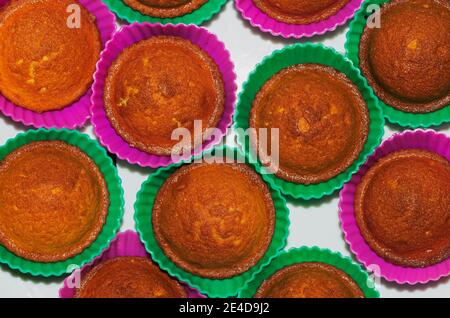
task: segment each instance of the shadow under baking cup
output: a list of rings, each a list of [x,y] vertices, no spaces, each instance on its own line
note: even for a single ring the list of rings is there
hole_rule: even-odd
[[[341,227],[344,233],[344,237],[352,252],[361,263],[367,268],[371,270],[377,275],[382,277],[389,281],[395,282],[399,284],[407,284],[414,285],[419,283],[424,284],[431,281],[436,281],[443,277],[450,275],[450,258],[444,261],[434,265],[421,268],[406,267],[395,265],[386,261],[372,250],[363,237],[357,224],[354,207],[355,203],[355,193],[361,179],[370,168],[382,158],[391,153],[404,149],[421,149],[431,151],[440,155],[450,161],[450,138],[443,134],[438,133],[432,130],[415,130],[396,134],[382,143],[353,177],[350,182],[345,185],[340,194],[340,201],[339,203]]]
[[[384,118],[373,92],[360,72],[348,59],[331,48],[318,44],[296,44],[274,52],[260,63],[256,67],[251,73],[240,94],[235,115],[235,128],[248,129],[251,108],[255,97],[261,88],[270,78],[281,70],[292,65],[312,63],[330,66],[346,75],[359,89],[367,105],[369,112],[369,134],[363,149],[356,160],[345,171],[328,181],[309,185],[298,184],[279,178],[274,174],[263,174],[263,178],[274,187],[280,190],[283,194],[288,195],[296,199],[302,199],[306,200],[323,198],[323,196],[330,195],[344,185],[365,161],[369,154],[380,144],[384,131]],[[238,141],[253,162],[256,160],[256,152],[250,145],[249,137],[238,133]],[[256,164],[256,170],[260,171],[265,168],[260,164]]]
[[[9,251],[0,244],[0,262],[6,264],[11,268],[19,271],[25,274],[30,274],[34,276],[42,276],[46,277],[57,276],[72,272],[75,268],[84,265],[100,254],[109,244],[111,240],[115,237],[121,225],[122,220],[124,203],[123,198],[123,191],[116,167],[113,164],[105,149],[100,146],[97,141],[91,139],[87,135],[74,131],[63,129],[59,130],[55,129],[41,129],[37,130],[30,130],[25,133],[20,133],[15,137],[8,140],[6,144],[0,147],[0,161],[4,159],[10,153],[24,145],[37,141],[60,140],[77,147],[84,152],[93,160],[100,170],[105,180],[109,196],[109,208],[105,223],[101,231],[93,243],[81,253],[69,259],[63,261],[43,263],[31,261],[17,256]]]
[[[84,125],[90,116],[90,109],[92,90],[90,87],[87,92],[78,100],[60,110],[50,111],[42,113],[37,113],[14,104],[10,101],[0,94],[0,111],[5,115],[9,117],[16,122],[19,122],[27,126],[32,126],[38,128],[64,128],[73,129]],[[96,19],[96,24],[99,31],[103,48],[112,36],[116,27],[116,18],[100,0],[78,0]],[[10,0],[0,0],[0,7],[9,1]]]
[[[152,220],[152,212],[155,198],[160,188],[171,174],[184,164],[180,163],[159,169],[149,177],[147,181],[143,183],[141,189],[137,195],[137,200],[135,204],[135,218],[137,230],[146,248],[160,267],[179,279],[187,283],[209,297],[229,297],[236,296],[245,283],[253,278],[256,273],[273,259],[277,253],[285,247],[289,230],[289,211],[286,205],[286,202],[278,190],[272,188],[268,185],[271,192],[276,212],[275,228],[271,243],[261,260],[253,267],[241,274],[230,278],[222,279],[213,279],[205,278],[191,274],[176,266],[164,253],[158,244],[154,235]],[[226,150],[227,154],[233,153],[234,158],[245,158],[245,162],[254,169],[253,165],[249,163],[249,159],[238,150],[225,147],[216,147],[207,153],[212,155],[221,154]]]
[[[427,113],[410,113],[399,110],[385,103],[375,94],[380,106],[383,110],[385,118],[391,123],[399,125],[403,127],[420,128],[418,127],[427,128],[433,126],[438,126],[444,123],[450,122],[450,105],[435,111]],[[368,6],[373,5],[381,5],[391,1],[392,0],[366,0],[363,4],[360,10],[356,14],[354,19],[350,24],[350,28],[347,34],[345,46],[348,58],[353,62],[355,66],[360,67],[359,51],[360,41],[364,30],[366,26],[366,21],[369,14],[368,10]]]
[[[104,88],[109,68],[123,50],[137,42],[156,36],[164,35],[181,37],[187,39],[204,50],[216,63],[222,76],[225,89],[225,102],[223,115],[217,127],[221,132],[193,151],[195,155],[219,143],[226,134],[231,123],[235,108],[236,94],[236,76],[230,54],[223,44],[216,36],[205,29],[192,25],[168,25],[144,23],[125,26],[115,34],[102,53],[101,58],[97,66],[93,88],[92,105],[91,109],[94,132],[104,146],[112,153],[116,154],[120,159],[125,160],[132,164],[137,164],[143,167],[156,168],[169,165],[173,163],[171,156],[158,156],[147,153],[131,146],[118,134],[111,124],[106,114],[104,102]]]
[[[81,278],[89,272],[89,271],[102,262],[119,257],[132,256],[149,258],[149,255],[146,250],[137,233],[133,231],[129,230],[124,232],[119,233],[109,246],[101,255],[97,257],[91,262],[83,266],[78,273],[80,274]],[[71,286],[75,280],[75,272],[65,279],[62,286],[59,291],[60,298],[75,298],[76,288]],[[189,298],[205,298],[197,291],[184,284],[183,283]]]
[[[269,278],[278,271],[286,267],[300,263],[311,262],[318,262],[327,264],[336,267],[351,277],[358,285],[366,298],[379,298],[380,294],[375,288],[375,283],[361,267],[361,266],[353,262],[350,258],[342,256],[340,253],[334,252],[328,249],[322,249],[318,247],[303,247],[299,248],[294,248],[287,251],[281,252],[271,261],[269,265],[265,267],[255,276],[253,280],[248,282],[244,288],[239,293],[239,298],[252,298],[256,293],[259,288],[264,281]]]
[[[134,22],[145,22],[167,24],[192,24],[199,25],[213,18],[217,14],[219,13],[228,0],[210,0],[196,10],[188,14],[182,16],[171,18],[159,18],[146,15],[128,6],[121,0],[102,0],[118,17],[131,23]]]
[[[249,21],[252,26],[260,29],[261,31],[270,33],[274,36],[281,36],[285,38],[294,38],[311,37],[315,35],[321,35],[334,30],[345,23],[354,16],[355,12],[361,7],[363,0],[351,0],[339,11],[334,15],[322,21],[316,22],[309,24],[291,24],[279,21],[269,16],[263,12],[254,4],[253,0],[235,0],[235,4],[237,9],[241,14],[243,18]]]

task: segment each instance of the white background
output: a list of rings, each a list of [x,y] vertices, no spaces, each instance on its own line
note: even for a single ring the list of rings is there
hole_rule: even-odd
[[[211,21],[204,26],[218,36],[230,51],[236,67],[238,86],[239,92],[248,75],[261,60],[275,50],[290,44],[299,42],[299,40],[289,40],[274,37],[250,26],[248,22],[242,19],[230,1],[224,10]],[[351,255],[342,236],[338,218],[338,193],[330,197],[317,201],[288,200],[291,213],[291,224],[288,248],[314,245],[340,252],[347,256]],[[0,264],[0,297],[58,297],[58,291],[62,283],[62,278],[34,278],[10,269],[5,265]],[[125,192],[125,216],[123,222],[122,230],[134,229],[133,206],[137,192],[144,181],[152,170],[132,166],[125,162],[118,162],[119,174],[122,179]],[[450,297],[450,278],[446,277],[438,282],[414,286],[402,286],[382,280],[378,288],[381,293],[382,297]],[[345,35],[348,29],[348,24],[333,32],[300,41],[320,42],[335,49],[344,54]],[[4,144],[6,140],[13,137],[20,131],[26,130],[23,126],[15,123],[0,115],[0,144]],[[393,132],[400,131],[399,127],[388,125],[386,129],[385,138],[389,137]],[[450,135],[450,125],[444,125],[437,129]],[[91,126],[87,126],[83,131],[93,136]]]

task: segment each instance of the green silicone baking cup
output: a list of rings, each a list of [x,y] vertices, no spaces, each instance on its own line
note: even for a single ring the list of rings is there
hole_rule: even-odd
[[[123,192],[117,170],[112,161],[103,148],[95,141],[91,139],[86,135],[78,132],[65,129],[40,129],[38,130],[30,130],[25,133],[22,133],[13,138],[8,140],[6,144],[0,147],[0,161],[4,159],[8,154],[24,145],[28,144],[35,141],[60,140],[77,147],[83,151],[96,163],[103,175],[108,188],[110,204],[106,221],[101,232],[93,243],[81,253],[70,259],[64,261],[49,263],[34,262],[17,256],[0,245],[0,262],[6,264],[11,268],[26,274],[48,277],[53,276],[59,276],[66,274],[87,263],[100,254],[108,246],[110,242],[116,235],[120,227],[123,214]]]
[[[145,15],[129,7],[121,0],[102,0],[109,8],[112,11],[121,19],[131,22],[145,22],[167,24],[171,23],[172,24],[193,24],[200,25],[206,21],[210,20],[213,16],[217,14],[227,2],[227,0],[210,0],[203,5],[198,9],[190,13],[183,16],[172,18],[158,18]]]
[[[348,59],[331,48],[318,44],[305,43],[289,46],[273,53],[256,66],[255,70],[251,73],[240,94],[235,117],[235,129],[249,129],[249,118],[253,100],[265,82],[281,70],[292,65],[313,63],[331,66],[343,73],[358,87],[368,107],[370,116],[370,124],[367,142],[359,156],[348,169],[337,176],[325,182],[310,185],[296,184],[277,177],[276,175],[267,173],[263,174],[263,178],[274,187],[280,189],[282,193],[297,199],[307,200],[320,198],[331,194],[343,186],[366,160],[366,159],[381,142],[384,131],[384,117],[373,92],[360,72]],[[255,151],[250,147],[249,137],[238,132],[238,142],[254,162],[256,157]],[[264,168],[258,163],[256,167],[259,172]]]
[[[450,121],[450,105],[433,112],[420,114],[403,112],[385,103],[379,98],[376,96],[383,111],[384,115],[389,122],[405,127],[418,128],[422,127],[425,128],[433,126],[437,126]],[[359,68],[360,63],[359,56],[359,48],[360,40],[366,25],[366,20],[368,15],[367,11],[368,5],[381,5],[390,1],[391,0],[367,0],[356,14],[350,25],[345,46],[348,58]]]
[[[252,298],[256,293],[258,289],[264,281],[270,277],[276,272],[288,266],[300,263],[309,262],[316,262],[325,263],[341,270],[348,274],[358,285],[363,292],[366,298],[379,298],[380,296],[379,292],[375,289],[375,283],[361,267],[361,266],[353,262],[350,258],[342,256],[340,253],[334,252],[328,249],[322,249],[318,247],[303,247],[292,249],[286,252],[282,252],[266,267],[259,272],[252,281],[248,282],[246,286],[240,291],[239,296],[241,298]]]
[[[151,175],[146,182],[144,182],[140,191],[137,196],[137,200],[135,204],[135,220],[137,230],[147,250],[152,256],[153,260],[158,263],[160,267],[179,279],[187,283],[209,297],[229,297],[236,296],[241,288],[249,281],[266,265],[276,256],[276,254],[286,246],[288,231],[290,223],[289,218],[289,211],[286,205],[286,202],[278,190],[274,189],[269,186],[276,211],[276,218],[275,229],[272,241],[266,253],[256,266],[241,274],[227,279],[209,279],[193,275],[179,268],[167,257],[159,246],[154,236],[151,214],[155,198],[160,188],[169,176],[177,170],[183,163],[178,163],[167,167],[161,168]],[[224,149],[235,158],[244,158],[246,163],[253,168],[255,167],[249,163],[248,158],[238,150],[225,147],[217,147],[205,153],[208,155],[217,155],[223,153]]]

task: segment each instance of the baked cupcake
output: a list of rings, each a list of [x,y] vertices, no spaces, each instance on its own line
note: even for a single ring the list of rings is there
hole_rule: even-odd
[[[96,64],[99,58],[102,45],[94,16],[77,1],[73,0],[15,0],[0,8],[0,93],[17,105],[29,110],[40,113],[55,110],[60,110],[76,101],[87,92],[92,82]],[[75,25],[68,10],[70,5],[78,5],[80,15],[79,28]]]
[[[259,137],[259,129],[279,128],[279,168],[275,175],[285,180],[299,184],[316,184],[331,179],[347,169],[357,159],[367,140],[369,129],[369,114],[367,106],[358,88],[342,73],[331,67],[317,64],[299,64],[285,68],[270,78],[262,87],[254,99],[250,113],[249,126],[256,129]],[[259,158],[264,163],[267,155],[264,149],[258,149]],[[268,149],[272,149],[269,140]]]
[[[102,174],[94,161],[78,148],[61,141],[40,141],[27,144],[15,150],[6,156],[0,164],[0,214],[0,244],[17,256],[36,262],[56,262],[66,260],[80,253],[94,242],[104,225],[109,206],[109,196],[107,187]]]
[[[80,287],[76,292],[75,297],[80,298],[187,298],[187,293],[180,283],[162,271],[148,259],[144,257],[136,257],[128,256],[114,258],[101,263],[96,266],[82,279]]]
[[[302,0],[253,0],[254,3],[259,9],[270,17],[278,21],[290,24],[309,24],[323,21],[336,14],[351,0],[324,0],[320,1]]]
[[[416,149],[408,149],[394,152],[384,157],[371,167],[361,180],[357,187],[355,197],[355,213],[358,226],[364,239],[373,251],[387,261],[393,264],[406,267],[426,267],[440,262],[449,258],[450,254],[450,164],[448,160],[435,153],[429,151]]]
[[[183,150],[195,148],[203,143],[209,136],[205,133],[206,129],[216,127],[220,121],[224,110],[225,99],[224,84],[218,67],[209,55],[199,47],[188,40],[180,37],[170,36],[156,36],[149,39],[141,41],[125,49],[114,62],[108,72],[104,90],[104,100],[107,117],[117,133],[133,147],[154,155],[169,156],[172,152],[179,153]],[[194,136],[194,124],[197,120],[202,122],[202,130],[203,136],[197,136],[193,143],[181,143],[177,140],[172,140],[172,132],[178,128],[185,128]]]
[[[314,262],[306,262],[292,265],[283,268],[276,272],[261,284],[255,295],[256,298],[363,298],[364,294],[357,284],[349,275],[333,266],[324,263]]]
[[[445,0],[393,0],[383,5],[381,9],[381,28],[371,28],[367,25],[361,37],[359,52],[360,66],[364,75],[380,99],[385,103],[403,112],[416,113],[427,113],[435,111],[450,104],[450,2]]]
[[[203,163],[184,166],[171,175],[158,191],[153,207],[152,222],[155,239],[165,255],[178,267],[189,273],[205,278],[218,279],[226,279],[242,274],[258,263],[267,251],[273,237],[275,224],[275,210],[270,190],[257,173],[245,164],[234,164]]]
[[[191,13],[199,8],[209,0],[123,0],[125,4],[134,9],[145,15],[161,18],[173,18],[182,16]]]

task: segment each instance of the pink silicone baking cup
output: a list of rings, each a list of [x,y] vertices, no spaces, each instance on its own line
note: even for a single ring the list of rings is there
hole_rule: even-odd
[[[340,200],[339,204],[341,225],[345,239],[351,250],[359,261],[367,268],[389,281],[397,282],[399,284],[407,284],[414,285],[419,283],[424,284],[431,281],[436,281],[443,277],[450,275],[450,259],[434,265],[423,268],[414,268],[395,265],[386,261],[375,253],[366,242],[361,234],[355,217],[354,204],[354,198],[356,189],[362,177],[368,170],[372,166],[383,157],[393,152],[404,149],[422,149],[434,152],[444,157],[450,161],[450,138],[443,134],[430,130],[410,130],[395,135],[385,141],[376,149],[374,153],[353,177],[350,182],[346,184],[340,194]]]
[[[101,255],[97,257],[90,263],[83,266],[79,272],[82,277],[98,264],[113,258],[127,256],[150,257],[136,232],[129,230],[118,234],[116,238],[112,241],[110,245]],[[59,291],[60,298],[74,298],[76,290],[73,288],[69,287],[70,283],[74,281],[75,272],[64,280],[63,286]],[[191,288],[184,283],[182,283],[186,290],[189,298],[206,298],[202,295],[196,290]]]
[[[219,143],[226,134],[228,129],[232,122],[236,99],[236,76],[230,54],[221,41],[213,34],[203,28],[192,25],[172,24],[157,24],[143,23],[139,24],[135,23],[124,27],[115,34],[102,53],[94,78],[91,113],[95,133],[103,145],[112,153],[116,154],[120,159],[125,160],[132,164],[137,164],[143,167],[159,168],[173,163],[171,156],[158,156],[147,153],[131,146],[118,134],[112,126],[106,114],[103,99],[105,82],[109,68],[113,62],[124,49],[137,42],[156,36],[163,35],[178,36],[189,40],[207,52],[217,65],[222,75],[225,87],[225,105],[223,115],[217,127],[222,133],[205,142],[202,146],[197,148],[192,155],[196,155]]]
[[[33,126],[37,128],[64,128],[73,129],[84,125],[87,120],[90,116],[90,99],[93,91],[90,88],[79,100],[71,104],[60,110],[41,113],[31,111],[16,105],[0,94],[0,111],[5,115],[9,117],[14,121],[22,123],[27,126]],[[96,17],[96,22],[100,35],[103,46],[105,46],[107,41],[112,37],[116,27],[116,20],[114,15],[109,11],[108,7],[99,0],[78,0],[90,13]],[[0,0],[0,7],[7,3],[10,0]]]
[[[339,12],[327,19],[319,22],[308,24],[290,24],[278,21],[270,17],[259,9],[254,3],[253,0],[236,0],[235,4],[237,9],[245,19],[249,21],[251,25],[260,29],[261,31],[270,33],[275,36],[281,36],[285,38],[294,38],[311,37],[315,35],[321,35],[327,32],[336,30],[334,29],[344,24],[353,17],[355,13],[361,6],[363,0],[350,0]]]

